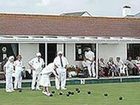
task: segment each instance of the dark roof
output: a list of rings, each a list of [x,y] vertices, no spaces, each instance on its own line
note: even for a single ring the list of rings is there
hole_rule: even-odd
[[[39,15],[35,15],[15,14],[0,14],[0,35],[45,35],[68,36],[100,36],[123,37],[140,37],[140,18],[116,18],[98,17],[83,17],[63,16],[57,16]]]
[[[82,11],[84,12],[78,12],[66,13],[61,14],[61,16],[81,16],[86,13],[87,14],[90,16],[92,15],[90,14],[86,11]]]

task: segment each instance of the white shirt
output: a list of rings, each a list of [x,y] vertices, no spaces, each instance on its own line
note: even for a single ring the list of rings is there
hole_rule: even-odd
[[[63,67],[61,65],[60,56],[58,56],[54,59],[54,63],[58,68],[65,68],[68,64],[68,60],[63,56],[61,57],[63,65]]]
[[[55,69],[54,63],[49,63],[51,64],[48,64],[42,71],[43,76],[44,74],[51,75],[49,74],[54,73],[54,69]]]
[[[82,66],[85,67],[87,66],[86,61],[82,61]]]
[[[103,62],[99,61],[99,66],[102,67],[106,67],[107,65]]]
[[[17,60],[14,62],[15,70],[17,70],[22,71],[23,69],[22,70],[23,64],[22,66],[22,61]]]
[[[85,51],[85,55],[86,59],[90,59],[88,60],[87,60],[85,61],[90,62],[94,59],[95,56],[94,52],[90,51],[86,52]],[[89,60],[90,60],[92,60],[90,61]]]
[[[140,64],[140,60],[135,60],[136,65],[137,64]]]
[[[12,75],[14,68],[14,64],[9,61],[8,60],[4,66],[6,69],[6,73],[11,73]]]
[[[122,68],[124,64],[123,65],[123,61],[120,60],[119,62],[116,62],[117,67]]]
[[[41,71],[43,67],[44,63],[44,61],[41,57],[39,62],[37,57],[35,58],[33,58],[30,62],[29,60],[29,64],[36,70],[34,71]]]

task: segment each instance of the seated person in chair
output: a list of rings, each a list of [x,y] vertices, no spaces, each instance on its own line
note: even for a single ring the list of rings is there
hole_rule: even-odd
[[[113,60],[113,57],[110,57],[108,62],[107,63],[109,70],[109,76],[111,73],[113,77],[116,76],[120,75],[119,74],[119,70],[118,72],[116,65]]]
[[[100,58],[99,63],[99,76],[104,77],[104,76],[108,76],[108,69],[106,64],[105,63],[103,58]]]
[[[140,75],[140,56],[137,56],[135,61],[136,65],[138,68],[138,72]]]
[[[116,57],[116,65],[118,72],[119,70],[119,75],[122,76],[120,75],[124,76],[125,74],[125,67],[126,67],[120,57]]]
[[[138,73],[138,68],[136,64],[132,59],[132,57],[128,57],[128,58],[125,62],[126,66],[127,64],[128,70],[130,75],[137,75]]]

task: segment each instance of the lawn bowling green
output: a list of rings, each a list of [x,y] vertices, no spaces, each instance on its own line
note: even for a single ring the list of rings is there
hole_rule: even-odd
[[[140,94],[140,83],[138,82],[134,82],[136,83],[114,83],[98,84],[94,84],[76,85],[67,85],[67,90],[61,91],[55,89],[53,85],[50,92],[55,91],[55,92],[52,97],[50,97],[43,95],[41,91],[31,91],[30,88],[23,88],[23,90],[20,94],[18,91],[16,91],[12,93],[6,93],[4,89],[0,89],[0,105],[140,105],[140,98],[139,100]],[[74,92],[74,94],[72,95],[68,93]],[[64,93],[61,95],[58,94],[62,92]],[[104,94],[108,94],[108,96],[104,96]],[[80,93],[77,93],[78,90],[80,90]],[[79,89],[76,91],[77,86]],[[91,92],[89,95],[88,92]]]

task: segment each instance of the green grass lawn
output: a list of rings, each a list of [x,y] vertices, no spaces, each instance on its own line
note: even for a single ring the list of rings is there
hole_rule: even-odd
[[[67,90],[63,91],[64,94],[61,97],[59,94],[60,91],[56,91],[53,86],[51,90],[54,90],[55,92],[53,97],[49,97],[42,94],[41,91],[32,91],[28,88],[24,88],[22,92],[14,91],[16,92],[10,93],[6,93],[4,89],[0,89],[0,105],[140,105],[140,83],[138,82],[136,83],[116,83],[100,84],[96,84],[78,85],[71,85],[67,86]],[[74,93],[75,94],[68,97],[66,95],[68,91],[73,91]],[[77,88],[81,89],[80,93],[78,93],[74,90]],[[124,98],[121,100],[119,100],[120,95],[121,96]],[[91,90],[91,94],[86,93]],[[108,96],[104,96],[107,92]]]

